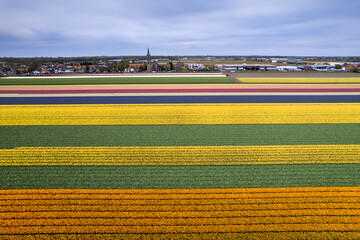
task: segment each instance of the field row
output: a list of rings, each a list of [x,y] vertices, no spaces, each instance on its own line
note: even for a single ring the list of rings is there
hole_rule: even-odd
[[[5,140],[0,142],[0,148],[29,147],[78,147],[129,146],[245,146],[268,145],[338,145],[359,144],[360,140],[360,124],[285,124],[223,125],[120,125],[102,126],[103,125],[92,126],[0,126],[0,134]]]
[[[71,96],[63,97],[59,96],[45,97],[18,97],[14,96],[8,97],[0,97],[0,105],[17,105],[60,104],[175,104],[182,103],[180,104],[193,103],[360,103],[360,97],[356,92],[356,95],[349,95],[345,93],[344,95],[308,95],[304,94],[296,95],[291,94],[291,95],[244,95],[245,96],[237,95],[234,96],[230,95],[207,95],[203,96],[199,95],[185,96],[176,96],[172,95],[162,96],[88,96]]]
[[[68,91],[89,90],[93,91],[102,90],[134,90],[143,89],[150,90],[154,89],[161,90],[172,90],[185,89],[189,90],[194,89],[204,89],[208,90],[217,89],[235,90],[258,89],[258,90],[265,89],[294,89],[292,90],[301,89],[320,89],[327,90],[336,89],[341,91],[343,89],[360,89],[360,84],[258,84],[254,85],[250,84],[96,84],[92,85],[27,85],[1,86],[1,90],[6,91]]]
[[[200,195],[202,197],[212,194],[212,198],[219,194],[220,194],[223,199],[227,194],[231,199],[233,194],[237,194],[236,199],[243,195],[245,199],[254,196],[254,198],[260,198],[262,193],[269,197],[296,197],[335,196],[359,196],[360,192],[360,187],[300,187],[288,187],[286,188],[226,188],[212,189],[208,188],[204,189],[154,189],[20,189],[4,190],[0,189],[1,198],[11,196],[36,199],[39,195],[43,200],[43,196],[49,196],[53,198],[68,199],[75,195],[77,199],[80,196],[87,196],[91,195],[91,197],[102,196],[126,196],[137,199],[139,195],[142,198],[152,198],[155,196],[161,196],[161,198],[169,196],[169,198],[183,196],[187,198],[195,198]]]
[[[337,231],[331,232],[333,231],[293,231],[289,232],[285,231],[264,231],[264,232],[220,233],[214,233],[216,232],[198,234],[200,233],[191,234],[187,233],[179,234],[166,234],[162,233],[158,234],[108,234],[87,234],[84,236],[77,234],[31,234],[32,239],[41,239],[45,240],[52,239],[70,239],[68,240],[77,239],[75,240],[84,239],[140,239],[144,240],[151,239],[192,239],[196,240],[211,239],[238,239],[251,240],[276,239],[291,240],[295,239],[302,240],[313,239],[317,240],[330,239],[360,239],[360,231],[347,232]],[[30,235],[2,235],[7,239],[12,240],[25,239],[29,239]]]
[[[63,165],[113,165],[124,166],[151,165],[155,166],[166,165],[232,165],[255,164],[310,164],[333,163],[360,163],[360,145],[280,145],[278,146],[208,146],[198,147],[190,146],[186,147],[182,146],[174,147],[48,147],[4,149],[0,149],[0,166]]]
[[[2,235],[13,234],[73,234],[114,234],[118,233],[137,234],[159,234],[178,233],[182,234],[187,233],[221,233],[242,232],[246,233],[253,232],[272,232],[279,231],[284,232],[303,231],[307,232],[308,231],[335,232],[340,231],[347,232],[345,231],[358,232],[359,230],[359,223],[352,223],[348,224],[338,223],[312,223],[308,224],[263,224],[245,225],[247,224],[239,225],[199,225],[177,226],[120,226],[115,225],[111,226],[105,226],[101,225],[97,226],[89,226],[85,225],[75,226],[34,226],[12,227],[0,227],[0,231]]]
[[[274,164],[270,165],[243,165],[221,166],[1,166],[0,189],[170,189],[219,188],[264,188],[268,187],[272,188],[285,187],[335,187],[356,186],[360,186],[360,164],[294,164],[290,165],[282,164],[281,165]]]
[[[311,84],[316,83],[314,84],[323,83],[327,84],[332,83],[360,83],[360,78],[238,78],[241,82],[250,84],[255,83],[267,83],[271,84],[284,83],[302,83]]]
[[[353,214],[360,215],[360,203],[352,202],[328,203],[323,203],[319,202],[313,203],[278,203],[274,204],[268,203],[264,204],[260,203],[256,204],[241,203],[233,204],[226,203],[222,204],[203,204],[197,205],[193,203],[191,204],[176,205],[172,204],[164,205],[154,205],[150,202],[145,205],[136,205],[106,204],[106,200],[104,203],[90,204],[62,204],[48,205],[50,204],[42,205],[38,205],[34,202],[28,201],[26,205],[0,205],[0,212],[57,212],[55,211],[64,212],[77,212],[75,211],[84,212],[117,212],[121,215],[122,212],[138,212],[140,215],[145,212],[188,212],[201,211],[199,212],[208,211],[262,211],[285,210],[302,210],[311,209],[315,210],[344,209],[349,209],[353,210]]]
[[[93,105],[26,105],[4,106],[0,107],[0,125],[147,125],[170,124],[294,124],[317,123],[360,123],[360,104],[356,103],[300,104],[291,104],[283,103],[281,104],[176,104],[114,105],[105,105],[101,104]]]
[[[199,219],[201,218],[205,219],[212,218],[222,219],[239,218],[249,218],[254,221],[258,218],[263,218],[263,221],[276,217],[281,218],[281,217],[285,218],[297,217],[299,222],[301,218],[312,217],[316,217],[321,216],[325,218],[328,217],[344,216],[346,218],[360,218],[360,213],[358,209],[349,208],[349,209],[344,208],[314,209],[296,209],[274,210],[224,211],[217,210],[207,211],[158,211],[154,212],[140,211],[125,212],[111,211],[53,211],[17,211],[15,207],[13,212],[0,212],[1,219],[6,220],[12,219],[15,223],[17,220],[28,219],[47,219],[51,221],[54,219],[111,219],[116,218],[120,220],[133,219],[131,220],[150,219],[155,223],[161,219],[188,219],[190,220],[195,218]]]
[[[355,197],[360,196],[360,187],[354,187],[288,187],[286,188],[233,188],[227,189],[223,188],[215,189],[132,189],[22,189],[0,190],[0,199],[11,199],[13,200],[26,199],[34,200],[49,199],[121,199],[125,200],[128,199],[187,199],[204,199],[208,198],[215,199],[233,198],[240,199],[254,199],[277,198],[304,198],[308,197],[312,198],[323,197]]]
[[[62,189],[56,190],[1,190],[0,223],[0,235],[12,238],[19,234],[24,235],[40,234],[44,237],[54,234],[107,234],[141,234],[139,235],[122,235],[126,237],[138,237],[142,234],[148,234],[153,237],[157,234],[244,234],[257,235],[263,232],[287,233],[294,237],[294,232],[305,231],[307,235],[314,231],[332,236],[341,233],[345,236],[354,236],[360,226],[360,207],[359,202],[360,192],[358,187],[348,188],[315,188],[239,189],[201,189],[187,190],[183,189],[119,190],[66,190]],[[123,196],[128,197],[135,193],[137,197],[143,197],[147,204],[139,204],[138,199],[125,199],[117,198]],[[175,194],[179,199],[164,199],[160,201],[148,200],[149,192],[154,200]],[[106,197],[100,201],[81,198],[86,197],[98,196],[105,193]],[[215,191],[221,195],[228,194],[227,198],[213,199]],[[59,194],[66,194],[66,199],[58,201]],[[49,199],[47,203],[35,199]],[[27,196],[30,200],[17,200]],[[326,199],[332,199],[334,202],[327,202]],[[15,199],[6,199],[12,195]],[[124,206],[124,200],[129,204]],[[184,203],[183,196],[187,199]],[[353,197],[345,197],[349,194]],[[204,201],[201,205],[198,201]]]
[[[48,219],[19,219],[15,220],[11,219],[2,220],[0,227],[7,227],[11,228],[29,226],[27,227],[50,226],[115,226],[124,227],[131,226],[135,228],[137,226],[161,226],[165,227],[170,226],[195,226],[218,225],[237,225],[276,224],[360,224],[360,218],[359,214],[354,216],[304,216],[300,217],[296,216],[267,217],[257,218],[244,217],[222,218],[178,218],[156,219],[108,218],[72,218],[58,219],[54,218]]]
[[[306,93],[307,95],[314,94],[325,94],[329,95],[342,94],[355,94],[359,95],[360,88],[328,88],[330,89],[322,88],[267,88],[227,88],[197,88],[159,89],[151,88],[141,89],[74,89],[44,90],[40,89],[36,90],[0,90],[1,96],[15,96],[19,94],[26,96],[35,96],[33,95],[46,96],[56,95],[60,96],[67,95],[65,96],[81,94],[81,96],[95,95],[97,94],[101,95],[126,94],[156,94],[160,95],[165,94],[210,94],[242,94],[273,94],[302,94]]]
[[[0,78],[0,85],[71,85],[94,84],[196,84],[219,83],[234,83],[232,80],[224,76],[187,76],[165,77],[153,77],[143,76],[133,77],[99,77],[93,78],[89,77],[79,78],[44,78],[40,77],[36,78]]]
[[[250,198],[243,198],[243,196],[234,194],[229,194],[224,196],[219,194],[209,194],[205,196],[184,196],[180,195],[169,197],[158,196],[153,196],[153,198],[144,198],[141,196],[136,196],[139,198],[129,197],[124,197],[116,195],[103,195],[92,198],[92,197],[82,195],[66,196],[70,198],[56,198],[56,196],[40,196],[37,198],[30,197],[25,199],[20,199],[25,196],[15,196],[19,198],[15,199],[11,196],[0,196],[0,206],[42,206],[67,205],[86,205],[127,206],[131,206],[130,209],[135,206],[154,205],[169,206],[176,205],[213,205],[211,206],[220,205],[269,204],[307,204],[321,203],[326,204],[341,203],[359,203],[360,196],[335,196],[331,197],[327,196],[307,197],[300,197],[295,195],[292,197],[270,197],[257,199],[252,197]]]

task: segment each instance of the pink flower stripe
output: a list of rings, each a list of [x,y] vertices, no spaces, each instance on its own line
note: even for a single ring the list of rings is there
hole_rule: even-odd
[[[4,91],[7,90],[79,90],[96,89],[94,90],[103,89],[360,89],[360,84],[255,84],[257,85],[251,84],[150,84],[152,85],[146,84],[98,84],[96,85],[27,85],[29,86],[19,85],[12,86],[10,85],[5,86],[0,86],[0,90]]]

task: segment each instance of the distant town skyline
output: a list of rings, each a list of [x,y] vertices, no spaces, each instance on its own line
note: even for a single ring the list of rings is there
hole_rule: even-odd
[[[255,2],[239,0],[177,0],[171,1],[157,0],[155,5],[153,1],[141,0],[126,1],[122,0],[111,0],[97,1],[93,0],[61,1],[31,0],[2,0],[0,23],[0,57],[52,57],[99,56],[116,56],[145,55],[148,46],[153,56],[189,55],[219,55],[307,56],[360,56],[360,32],[358,28],[360,21],[359,9],[360,1],[356,0],[337,1],[333,0],[305,0],[301,1],[289,0],[259,0]]]

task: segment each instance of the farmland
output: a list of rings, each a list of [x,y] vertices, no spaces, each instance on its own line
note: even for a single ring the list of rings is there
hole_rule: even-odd
[[[189,238],[194,239],[352,239],[360,238],[360,84],[345,77],[331,79],[314,76],[294,81],[292,76],[280,79],[258,78],[267,80],[266,84],[236,83],[222,76],[175,75],[171,78],[164,76],[154,78],[144,76],[102,78],[42,78],[0,79],[0,117],[0,238],[15,239],[30,237],[46,239],[55,238],[76,239],[80,238],[167,239]],[[272,83],[290,80],[290,84]]]
[[[358,236],[359,210],[359,189],[355,187],[334,187],[332,188],[262,188],[249,190],[239,189],[157,190],[4,190],[0,192],[1,211],[0,215],[3,220],[0,227],[3,236],[13,236],[19,234],[61,236],[71,237],[80,234],[92,234],[103,237],[107,236],[127,238],[140,237],[151,238],[156,237],[173,238],[194,236],[198,238],[211,237],[227,238],[232,237],[281,236],[303,237],[316,236],[333,236],[350,238]],[[6,205],[8,201],[12,201],[13,205]]]
[[[0,110],[0,125],[84,125],[165,125],[188,124],[293,124],[316,123],[360,123],[360,103],[355,103],[341,104],[335,103],[324,104],[320,103],[306,104],[290,104],[285,103],[281,104],[169,104],[147,104],[129,105],[125,104],[119,105],[88,105],[26,105],[8,106],[4,105]]]
[[[308,83],[310,84],[317,83],[360,83],[360,78],[238,78],[241,82],[250,84],[253,83],[282,83]]]
[[[196,84],[203,83],[201,84],[212,83],[233,83],[233,81],[221,75],[205,75],[192,77],[191,75],[187,76],[177,75],[171,77],[167,76],[154,76],[156,77],[143,76],[132,76],[94,77],[85,76],[83,77],[42,77],[34,78],[28,77],[0,78],[0,85],[72,85],[95,84]]]

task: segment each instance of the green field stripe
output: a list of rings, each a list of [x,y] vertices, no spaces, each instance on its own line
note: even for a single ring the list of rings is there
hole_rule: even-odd
[[[141,167],[135,166],[56,166],[0,167],[0,189],[185,189],[208,188],[271,188],[294,187],[335,187],[360,186],[360,164],[314,164],[310,165],[251,165],[223,166],[145,166]]]
[[[93,78],[89,77],[79,78],[38,78],[34,79],[22,78],[17,78],[13,79],[9,78],[4,78],[0,79],[0,85],[67,85],[100,84],[192,84],[215,83],[234,83],[230,78],[225,77],[219,76],[221,77],[117,77],[99,77]]]
[[[360,124],[255,124],[253,125],[145,125],[83,126],[0,126],[0,148],[31,147],[92,146],[245,146],[268,145],[333,145],[360,144]]]

